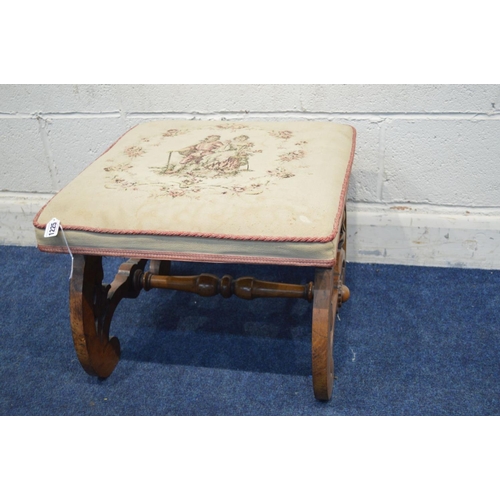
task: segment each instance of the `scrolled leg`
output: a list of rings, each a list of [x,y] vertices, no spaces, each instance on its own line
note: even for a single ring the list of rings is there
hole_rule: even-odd
[[[312,369],[314,394],[317,400],[327,401],[331,398],[333,386],[333,375],[334,371],[333,352],[334,325],[337,308],[337,295],[335,287],[334,269],[317,269],[315,276],[314,291],[312,337]]]
[[[110,323],[115,309],[121,299],[125,297],[136,297],[139,291],[134,288],[134,274],[136,270],[143,270],[145,265],[146,261],[130,260],[121,266],[111,286],[102,283],[103,277],[102,258],[98,256],[75,255],[73,276],[70,282],[70,318],[74,344],[78,358],[82,366],[89,375],[105,378],[112,373],[120,358],[120,344],[118,338],[109,336]]]
[[[312,335],[312,366],[314,394],[317,400],[326,401],[331,399],[334,377],[333,345],[334,341],[334,327],[338,308],[349,299],[350,293],[348,288],[343,283],[345,278],[346,250],[346,215],[344,210],[344,215],[338,247],[336,262],[334,268],[317,268],[315,276],[314,291]]]

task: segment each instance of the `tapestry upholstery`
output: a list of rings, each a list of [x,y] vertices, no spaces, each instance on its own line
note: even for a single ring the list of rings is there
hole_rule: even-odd
[[[62,234],[52,238],[44,238],[45,225],[54,217],[59,219],[72,253],[194,261],[268,263],[299,265],[330,266],[334,264],[337,239],[355,147],[355,131],[351,126],[322,122],[299,121],[294,122],[171,120],[141,123],[127,132],[103,154],[49,201],[34,219],[38,248],[51,252],[68,252]]]

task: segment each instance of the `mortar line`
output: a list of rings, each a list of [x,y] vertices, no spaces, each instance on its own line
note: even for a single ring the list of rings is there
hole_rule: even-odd
[[[48,165],[48,168],[52,184],[53,189],[57,191],[60,188],[58,178],[58,174],[53,157],[51,151],[48,139],[48,135],[46,129],[47,123],[46,119],[42,118],[41,116],[37,116],[39,131],[43,146]]]
[[[320,112],[288,110],[290,111],[254,111],[250,112],[238,111],[208,112],[164,112],[160,111],[138,112],[130,111],[126,114],[130,117],[142,118],[161,117],[179,119],[183,118],[188,119],[206,118],[213,119],[221,119],[228,118],[241,120],[262,118],[267,119],[274,118],[281,119],[293,117],[302,118],[310,120],[316,119],[331,120],[337,119],[350,120],[367,120],[378,121],[388,119],[406,119],[425,120],[429,119],[446,120],[471,120],[476,121],[500,119],[500,113],[483,113],[471,112],[439,113],[433,112],[431,113],[399,112],[390,113],[386,112],[381,113],[351,112]]]
[[[378,161],[377,191],[376,192],[377,199],[381,202],[383,197],[383,189],[385,181],[384,179],[385,173],[385,157],[386,137],[386,133],[387,123],[385,119],[380,126],[379,140]]]
[[[119,110],[120,117],[120,121],[123,127],[126,128],[127,114],[127,113],[122,105],[122,103],[120,103],[120,112]]]
[[[80,118],[96,118],[119,117],[119,111],[113,112],[40,112],[40,111],[28,113],[8,112],[4,112],[0,111],[0,119],[35,119],[39,117],[51,119]]]
[[[362,211],[363,209],[372,210],[380,209],[387,210],[394,210],[397,206],[402,212],[406,209],[411,210],[432,210],[433,212],[460,211],[472,213],[479,210],[484,211],[490,211],[495,213],[500,211],[500,206],[482,205],[469,206],[465,205],[438,204],[422,202],[394,201],[388,202],[382,202],[374,201],[370,202],[366,201],[362,201],[348,200],[348,208],[354,209],[357,211]]]
[[[47,197],[52,197],[57,191],[49,192],[45,192],[23,191],[2,191],[0,194],[0,201],[4,200],[15,199],[35,199]]]
[[[98,112],[43,112],[21,113],[0,112],[0,119],[31,119],[39,117],[53,119],[83,119],[135,117],[142,118],[164,117],[194,119],[198,118],[221,119],[227,118],[236,119],[274,118],[279,119],[294,117],[308,119],[317,119],[330,120],[334,119],[353,120],[367,120],[402,119],[425,120],[429,119],[442,120],[461,120],[484,121],[500,119],[500,112],[378,112],[340,112],[291,110],[279,111],[254,111],[250,112],[238,111],[204,112],[195,111],[191,112],[163,111],[125,111],[121,109],[116,111]]]
[[[121,115],[121,111],[113,111],[111,112],[99,112],[95,113],[79,112],[58,112],[40,113],[41,116],[51,119],[82,119],[116,118],[120,118]]]

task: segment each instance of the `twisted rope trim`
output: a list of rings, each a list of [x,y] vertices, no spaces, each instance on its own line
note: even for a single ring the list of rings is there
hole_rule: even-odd
[[[334,240],[337,234],[340,222],[342,218],[346,195],[355,152],[356,138],[356,129],[351,126],[353,132],[351,152],[342,187],[339,206],[336,215],[332,232],[328,235],[324,237],[304,237],[282,236],[277,237],[269,236],[258,236],[221,234],[215,233],[189,232],[150,230],[125,230],[113,229],[93,228],[85,226],[81,226],[63,225],[66,231],[70,230],[103,234],[133,235],[169,236],[184,237],[192,237],[233,240],[275,242],[292,242],[325,243]],[[45,229],[45,225],[39,223],[38,220],[41,214],[50,201],[42,207],[33,220],[33,225],[39,229]],[[107,153],[121,138],[108,148]]]

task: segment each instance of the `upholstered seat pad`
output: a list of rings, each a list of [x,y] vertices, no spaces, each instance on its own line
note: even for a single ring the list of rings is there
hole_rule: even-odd
[[[113,255],[130,255],[212,261],[241,260],[272,261],[312,265],[317,261],[332,261],[353,156],[355,133],[353,127],[325,122],[247,122],[177,120],[141,123],[129,131],[49,202],[34,220],[39,248],[48,251],[64,251],[65,245],[61,237],[43,238],[43,228],[54,216],[60,220],[70,247],[77,253],[97,253]]]

